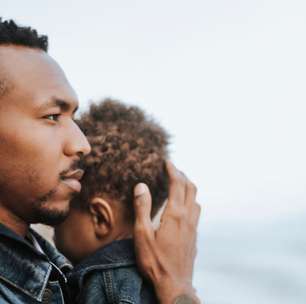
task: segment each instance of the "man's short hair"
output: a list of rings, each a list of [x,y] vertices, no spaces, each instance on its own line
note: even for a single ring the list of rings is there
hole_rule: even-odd
[[[16,45],[40,49],[47,52],[48,48],[48,37],[45,35],[39,35],[36,30],[30,27],[21,26],[16,24],[13,20],[3,20],[0,16],[0,45]]]
[[[133,206],[133,189],[137,183],[142,182],[148,184],[152,197],[152,217],[156,214],[168,196],[168,177],[165,165],[165,161],[168,157],[169,134],[151,118],[146,115],[141,109],[135,106],[129,106],[111,99],[106,99],[98,104],[92,104],[88,112],[83,114],[77,122],[80,127],[87,137],[92,147],[92,151],[82,162],[85,172],[82,182],[82,189],[80,195],[72,202],[72,206],[87,207],[89,200],[96,196],[100,196],[110,200],[121,201],[126,207],[128,221],[133,221],[134,217]]]
[[[21,46],[38,49],[42,50],[46,52],[48,51],[48,37],[45,35],[39,35],[36,30],[30,27],[26,27],[17,25],[13,20],[3,20],[0,16],[0,46],[5,45],[10,45]],[[11,85],[9,81],[5,76],[4,73],[0,73],[0,97],[7,93]]]

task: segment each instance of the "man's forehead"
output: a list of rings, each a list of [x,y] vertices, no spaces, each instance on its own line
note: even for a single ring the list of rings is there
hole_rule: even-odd
[[[62,70],[55,60],[51,57],[45,52],[41,50],[37,49],[32,49],[28,47],[12,46],[0,46],[0,66],[4,73],[10,78],[24,79],[26,77],[27,79],[36,78],[38,81],[42,77],[47,77],[56,76],[59,80],[63,81],[67,81],[65,76]]]
[[[57,102],[57,106],[62,106],[77,107],[77,97],[73,89],[70,85],[64,73],[58,64],[46,53],[40,50],[23,47],[7,46],[6,47],[0,46],[0,64],[3,68],[0,77],[0,85],[1,83],[1,79],[7,79],[14,85],[15,93],[19,95],[19,98],[30,97],[32,105],[36,107],[59,100],[65,101],[61,104]]]
[[[37,48],[27,46],[10,44],[1,44],[0,47],[0,56],[18,56],[21,54],[25,55],[26,54],[28,55],[36,53],[36,54],[40,53],[41,54],[47,54],[47,52]]]
[[[0,46],[0,98],[7,94],[13,87],[13,83],[10,79],[8,71],[5,65],[6,61],[5,59],[6,59],[1,52],[3,49],[4,48]]]

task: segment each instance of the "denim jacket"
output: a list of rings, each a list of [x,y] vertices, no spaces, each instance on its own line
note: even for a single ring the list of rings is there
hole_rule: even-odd
[[[0,303],[21,304],[37,304],[39,303],[60,304],[68,302],[68,293],[65,274],[73,268],[66,258],[59,253],[55,248],[34,231],[30,229],[30,232],[35,238],[43,252],[41,252],[24,239],[16,234],[0,223]]]
[[[133,241],[131,240],[125,240],[115,241],[100,249],[76,266],[68,279],[71,288],[75,293],[75,298],[74,303],[120,304],[140,304],[158,303],[152,286],[142,278],[137,269]]]

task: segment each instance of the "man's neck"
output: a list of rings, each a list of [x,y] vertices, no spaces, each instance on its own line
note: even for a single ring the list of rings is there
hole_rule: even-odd
[[[17,234],[23,237],[25,237],[28,231],[29,227],[30,226],[14,214],[8,210],[4,207],[0,205],[0,222],[8,228],[15,232]]]

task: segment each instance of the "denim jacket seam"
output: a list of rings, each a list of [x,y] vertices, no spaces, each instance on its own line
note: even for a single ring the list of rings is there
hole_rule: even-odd
[[[134,298],[130,297],[127,295],[123,296],[125,297],[120,298],[119,304],[120,303],[136,304],[135,303]]]
[[[41,301],[43,299],[43,295],[47,286],[52,269],[48,256],[39,253],[39,257],[41,257],[44,259],[41,261],[36,261],[37,264],[35,266],[32,261],[32,263],[35,269],[38,269],[39,274],[41,277],[39,281],[32,280],[29,277],[23,285],[23,281],[18,278],[26,276],[22,273],[17,273],[13,270],[13,277],[4,271],[0,275],[0,285],[1,281],[6,283],[7,288],[13,288],[17,290],[21,293],[37,301]],[[33,284],[30,283],[39,284],[36,288],[33,288]]]
[[[42,237],[33,231],[34,236],[43,250],[43,253],[39,252],[32,246],[17,236],[7,228],[0,223],[0,242],[5,250],[1,252],[3,259],[1,257],[0,284],[3,288],[4,296],[7,289],[9,298],[14,304],[14,296],[12,300],[10,294],[18,294],[23,297],[29,297],[28,301],[41,302],[44,296],[44,293],[48,285],[52,269],[51,263],[55,264],[60,270],[63,267],[71,269],[71,265],[68,260],[63,257]],[[13,266],[15,262],[17,267],[16,269],[5,267],[5,262],[9,261]],[[15,248],[15,244],[19,245],[20,249],[16,250]],[[28,265],[30,266],[24,270],[23,265],[24,262],[26,267]],[[6,238],[11,241],[6,244]],[[33,273],[34,277],[29,276]],[[25,247],[27,249],[24,254]],[[60,291],[62,295],[62,291],[60,287]]]
[[[1,279],[8,284],[21,291],[32,298],[36,300],[41,301],[45,289],[48,282],[49,277],[51,272],[52,267],[50,265],[45,276],[44,282],[38,295],[34,295],[32,291],[23,288],[18,284],[16,284],[12,281],[1,275],[0,274],[0,279]]]
[[[104,265],[106,264],[99,265],[99,264],[88,266],[83,269],[82,268],[82,272],[85,272],[97,269],[98,270],[104,269],[105,270],[113,269],[122,267],[126,267],[130,266],[135,265],[135,262],[129,261],[125,262],[120,262]]]
[[[115,295],[114,284],[113,280],[112,271],[110,270],[106,270],[108,271],[103,272],[103,279],[105,286],[106,296],[109,302],[113,304],[115,304]]]
[[[74,277],[78,277],[77,281],[78,281],[80,286],[82,286],[83,279],[85,275],[92,271],[99,270],[107,271],[112,270],[115,268],[123,267],[127,267],[135,265],[135,263],[133,262],[127,262],[122,263],[119,263],[103,265],[95,265],[89,266],[85,268],[80,270],[74,271]]]
[[[24,289],[18,285],[9,280],[4,277],[0,275],[0,280],[2,280],[9,285],[12,286],[18,290],[22,292],[33,299],[39,301],[41,301],[41,294],[40,294],[37,296],[33,295],[33,293],[32,292],[25,289]],[[43,292],[43,289],[42,290]]]
[[[46,276],[45,274],[45,279],[43,285],[41,289],[41,292],[39,293],[38,300],[41,301],[46,287],[48,283],[50,275],[52,270],[52,266],[50,264],[50,268],[49,266]]]
[[[59,288],[61,299],[61,303],[66,303],[64,301],[64,297],[63,292],[61,288]],[[50,286],[55,285],[60,285],[58,281],[53,281],[55,282],[49,282]]]

